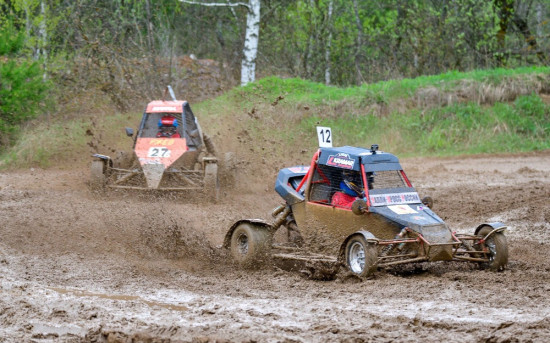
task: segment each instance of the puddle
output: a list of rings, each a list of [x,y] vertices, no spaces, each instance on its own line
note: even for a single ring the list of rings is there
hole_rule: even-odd
[[[33,328],[32,329],[33,338],[47,338],[48,336],[59,337],[70,334],[78,336],[82,336],[86,334],[86,330],[80,327],[76,326],[59,326],[47,325],[40,323],[32,323]]]
[[[113,295],[98,293],[87,292],[87,291],[70,290],[58,288],[48,288],[61,294],[67,294],[72,295],[78,297],[94,297],[104,299],[122,301],[136,301],[141,302],[151,307],[160,307],[176,311],[186,311],[189,309],[185,306],[158,302],[154,301],[146,300],[138,296],[124,295]]]

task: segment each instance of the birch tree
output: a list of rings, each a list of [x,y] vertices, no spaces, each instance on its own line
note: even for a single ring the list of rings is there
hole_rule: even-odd
[[[261,0],[249,0],[248,3],[240,2],[232,2],[228,1],[224,3],[218,3],[187,0],[179,0],[180,2],[190,4],[213,7],[229,7],[231,8],[241,6],[247,8],[247,15],[245,37],[244,44],[242,52],[243,56],[241,64],[241,87],[255,80],[255,72],[259,38],[260,14]]]
[[[327,17],[328,25],[328,37],[325,52],[325,84],[330,86],[331,82],[331,57],[332,35],[332,20],[333,4],[333,0],[330,0],[328,8],[328,13]]]

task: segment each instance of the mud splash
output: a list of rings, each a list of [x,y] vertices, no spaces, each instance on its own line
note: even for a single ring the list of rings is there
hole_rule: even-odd
[[[316,280],[269,265],[256,270],[243,270],[235,267],[226,252],[218,249],[228,228],[237,220],[244,218],[271,218],[270,213],[281,201],[273,191],[273,178],[266,177],[247,186],[247,191],[226,190],[218,204],[201,203],[187,198],[140,195],[119,192],[91,194],[85,183],[84,170],[33,170],[0,174],[0,213],[3,219],[0,248],[0,341],[10,342],[128,342],[355,342],[374,341],[411,342],[415,341],[480,342],[550,342],[549,284],[550,266],[549,240],[550,152],[532,154],[435,159],[405,159],[402,163],[409,177],[422,196],[431,195],[435,200],[434,209],[455,232],[470,233],[481,222],[500,220],[506,221],[510,256],[507,270],[497,273],[481,270],[471,263],[427,263],[377,271],[372,279],[362,280],[345,276]]]

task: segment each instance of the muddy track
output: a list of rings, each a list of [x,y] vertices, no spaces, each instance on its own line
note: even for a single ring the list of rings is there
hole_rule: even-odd
[[[471,232],[478,223],[501,220],[510,226],[507,232],[510,256],[508,269],[500,273],[485,271],[472,264],[450,263],[426,263],[378,271],[372,279],[360,280],[342,275],[334,281],[317,281],[270,265],[258,271],[241,270],[232,264],[227,253],[218,248],[228,227],[236,220],[248,217],[270,219],[269,212],[281,202],[272,190],[275,175],[259,177],[243,191],[225,190],[221,203],[209,204],[180,195],[135,194],[121,192],[91,193],[86,184],[89,170],[30,170],[0,174],[0,211],[2,218],[0,245],[0,342],[398,342],[424,341],[429,342],[545,342],[550,341],[550,239],[550,151],[520,155],[437,159],[419,158],[402,160],[402,164],[421,195],[431,195],[435,200],[435,211],[457,232]]]

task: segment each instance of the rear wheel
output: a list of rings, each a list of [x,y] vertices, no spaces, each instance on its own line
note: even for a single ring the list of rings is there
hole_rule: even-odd
[[[219,185],[218,168],[217,164],[213,163],[207,163],[205,167],[204,180],[204,192],[207,198],[212,201],[216,202],[219,198],[219,190],[220,186]]]
[[[345,259],[346,267],[354,274],[360,277],[366,277],[373,274],[376,270],[377,262],[377,247],[372,243],[367,242],[363,235],[358,234],[353,236],[352,236],[346,245],[345,252]]]
[[[272,240],[272,236],[268,229],[262,226],[251,224],[253,223],[240,223],[233,232],[231,238],[231,253],[234,260],[242,266],[249,268],[257,268],[266,262],[270,256]]]
[[[232,152],[226,152],[224,155],[224,162],[222,166],[223,173],[223,181],[224,185],[226,185],[230,186],[234,185],[236,177],[236,158],[234,153]]]
[[[91,177],[90,184],[93,190],[94,189],[102,189],[105,183],[105,165],[103,161],[101,160],[93,160],[91,166]]]
[[[488,251],[489,262],[482,263],[482,267],[496,271],[500,271],[504,269],[508,261],[508,251],[507,242],[506,238],[502,232],[498,232],[493,234],[486,240],[484,244]],[[492,231],[492,227],[483,227],[477,234],[481,236],[485,236]],[[483,245],[481,245],[477,248],[482,251]]]

